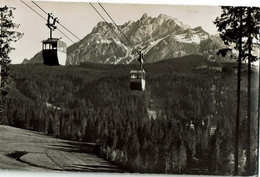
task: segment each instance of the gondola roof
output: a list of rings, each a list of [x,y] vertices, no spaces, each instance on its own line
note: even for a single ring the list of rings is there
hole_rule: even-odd
[[[42,43],[55,43],[59,40],[61,39],[59,38],[49,38],[47,39],[42,41]]]
[[[136,70],[131,70],[130,73],[144,73],[146,71],[144,69],[140,70],[140,69]]]

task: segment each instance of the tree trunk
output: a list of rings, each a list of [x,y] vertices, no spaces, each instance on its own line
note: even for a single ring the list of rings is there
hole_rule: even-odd
[[[241,79],[241,69],[242,51],[242,32],[243,28],[242,23],[242,16],[243,14],[242,7],[240,7],[240,12],[239,17],[240,21],[239,38],[239,42],[238,40],[239,46],[239,52],[238,65],[237,82],[237,105],[236,116],[235,141],[235,156],[234,171],[234,175],[237,176],[238,174],[238,156],[239,150],[238,152],[239,142],[239,127],[240,121],[239,123],[240,115],[240,97]]]
[[[250,142],[251,135],[250,131],[251,127],[251,54],[252,48],[251,33],[249,30],[248,44],[248,77],[248,104],[247,115],[248,113],[247,122],[247,141],[248,139],[247,146],[247,152],[246,156],[247,160],[247,173],[249,177],[250,175],[250,170],[251,172],[250,165],[251,160],[250,159],[251,153],[250,149],[251,145],[250,146],[251,140]],[[248,17],[250,20],[251,16],[251,8],[249,8]],[[252,29],[248,29],[250,30]]]

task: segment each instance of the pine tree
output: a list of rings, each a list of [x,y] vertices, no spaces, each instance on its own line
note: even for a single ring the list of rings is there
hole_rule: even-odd
[[[10,79],[8,77],[9,72],[10,68],[8,65],[11,61],[9,57],[10,52],[15,49],[14,48],[10,46],[12,42],[16,42],[18,40],[22,37],[22,34],[14,30],[20,26],[12,22],[13,17],[13,10],[15,10],[15,8],[4,6],[5,7],[0,7],[0,60],[1,72],[0,85],[1,89],[0,100],[0,112],[4,111],[3,110],[2,100],[4,96],[8,94],[7,87],[10,83]]]
[[[241,64],[242,60],[248,60],[248,79],[249,85],[248,90],[248,105],[248,138],[249,140],[247,149],[248,153],[247,157],[248,165],[247,172],[250,173],[250,112],[250,95],[251,75],[250,77],[251,69],[251,62],[257,59],[252,55],[251,50],[252,52],[253,45],[252,41],[257,38],[258,32],[257,27],[257,23],[259,20],[259,8],[251,7],[222,7],[222,12],[221,16],[216,18],[214,22],[218,28],[219,33],[220,31],[220,36],[226,45],[230,46],[230,44],[235,44],[234,50],[239,50],[238,62],[237,89],[237,102],[236,125],[236,138],[235,146],[236,144],[235,153],[235,166],[234,175],[238,175],[238,140],[240,119],[240,98],[241,76]],[[228,47],[229,48],[221,49],[218,53],[224,56],[229,52],[233,50],[232,48]]]
[[[247,59],[248,63],[248,94],[247,117],[247,141],[247,155],[246,153],[247,161],[247,174],[249,175],[253,175],[251,167],[251,132],[251,87],[252,89],[251,80],[251,64],[252,62],[257,60],[257,56],[256,56],[252,54],[253,48],[253,41],[254,39],[258,40],[259,32],[257,26],[259,22],[260,14],[260,8],[252,7],[248,7],[246,10],[246,27],[244,30],[246,34],[244,35],[248,35],[247,41],[246,42],[244,46],[245,54],[245,58]]]

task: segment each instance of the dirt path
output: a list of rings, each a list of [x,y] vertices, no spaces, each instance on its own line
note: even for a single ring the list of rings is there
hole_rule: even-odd
[[[94,154],[93,151],[95,146],[94,144],[71,141],[64,140],[44,135],[42,133],[6,126],[0,125],[0,169],[15,170],[43,171],[55,170],[68,171],[75,171],[98,172],[123,172],[118,167],[111,164],[110,163]]]

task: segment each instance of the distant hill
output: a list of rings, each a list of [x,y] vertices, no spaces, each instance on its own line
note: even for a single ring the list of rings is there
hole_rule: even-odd
[[[192,28],[175,18],[162,14],[155,18],[150,17],[145,13],[138,21],[129,21],[124,24],[117,27],[113,23],[108,24],[105,22],[99,22],[93,29],[90,34],[86,35],[82,40],[68,47],[68,56],[66,64],[69,65],[78,65],[82,62],[87,62],[111,64],[128,64],[133,62],[137,58],[136,51],[139,50],[143,52],[145,56],[145,62],[153,62],[190,55],[201,55],[205,56],[210,60],[216,60],[216,53],[219,49],[225,47],[220,37],[209,34],[201,27]],[[42,63],[42,59],[41,52],[38,52],[28,63]],[[130,40],[125,40],[125,37]],[[133,48],[134,45],[135,51]]]

